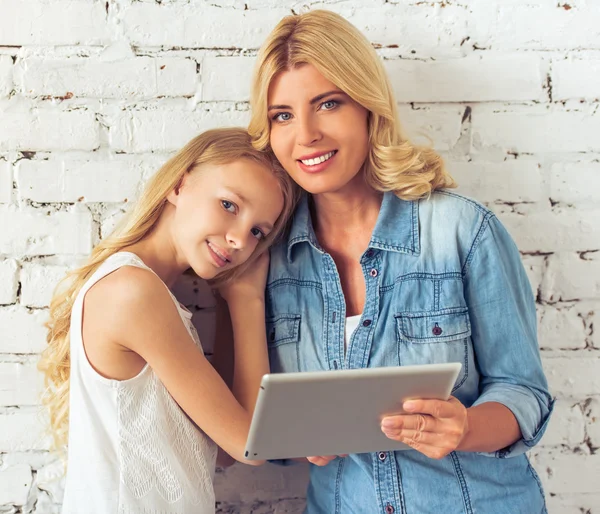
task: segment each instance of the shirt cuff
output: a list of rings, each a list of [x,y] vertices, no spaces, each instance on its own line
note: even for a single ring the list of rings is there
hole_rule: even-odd
[[[528,451],[539,442],[547,427],[554,407],[555,400],[545,393],[541,399],[529,389],[523,386],[503,383],[488,386],[472,406],[478,405],[489,402],[497,402],[509,408],[517,420],[522,435],[521,439],[509,446],[493,452],[476,452],[482,455],[498,458],[506,458],[520,455]]]

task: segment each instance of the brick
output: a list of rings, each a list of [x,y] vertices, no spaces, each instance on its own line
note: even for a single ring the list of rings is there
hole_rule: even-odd
[[[564,162],[553,164],[549,170],[548,177],[550,197],[554,201],[564,203],[578,207],[591,207],[600,204],[600,164],[596,162]]]
[[[20,306],[12,307],[0,307],[0,325],[1,329],[0,342],[0,353],[33,354],[41,352],[46,346],[46,339],[47,331],[44,325],[48,318],[47,312],[39,310],[30,311]]]
[[[430,138],[433,142],[433,146],[438,150],[443,151],[452,149],[457,143],[461,133],[461,121],[464,110],[463,108],[445,107],[439,107],[423,109],[414,109],[402,104],[399,108],[399,120],[408,137],[416,144],[431,145]]]
[[[594,513],[600,510],[600,497],[597,493],[583,494],[555,494],[546,496],[546,503],[549,513],[554,514],[571,514]]]
[[[596,448],[600,447],[600,399],[597,397],[592,397],[584,402],[583,410],[586,423],[586,432],[591,445]]]
[[[1,413],[0,411],[0,452],[12,452],[38,450],[49,450],[51,443],[51,438],[46,433],[46,417],[45,412],[41,411],[38,407],[28,407]]]
[[[0,97],[6,97],[10,93],[13,88],[13,62],[11,56],[4,55],[0,55]]]
[[[555,305],[538,305],[538,340],[541,348],[555,350],[572,350],[585,348],[586,344],[586,325],[582,317],[587,314],[578,305],[560,304]]]
[[[558,254],[551,256],[544,282],[544,294],[550,301],[563,301],[587,299],[600,299],[600,255],[591,252],[585,260],[574,254]]]
[[[573,99],[579,99],[596,100],[600,98],[600,60],[594,59],[567,59],[569,60],[554,61],[552,64],[552,86],[553,100],[557,101]]]
[[[549,452],[538,456],[536,460],[536,468],[544,484],[546,490],[554,494],[573,493],[582,494],[597,493],[597,478],[600,474],[600,454],[591,455],[571,452],[567,453]]]
[[[42,392],[43,392],[43,374],[37,370],[35,363],[0,363],[0,407],[7,407],[30,405],[39,405]]]
[[[3,45],[19,46],[24,45],[75,45],[80,44],[95,45],[106,44],[109,40],[109,32],[107,27],[105,7],[103,2],[89,2],[62,0],[47,2],[40,0],[20,0],[16,3],[12,0],[0,0],[0,12],[11,14],[0,17],[0,30]]]
[[[29,256],[58,254],[79,254],[91,252],[92,234],[92,222],[90,212],[80,207],[69,211],[56,212],[35,210],[19,211],[12,209],[0,209],[0,226],[4,227],[0,234],[0,253],[10,255],[25,255]]]
[[[472,127],[475,149],[500,148],[506,152],[529,153],[588,152],[600,151],[600,140],[595,136],[600,130],[600,114],[591,112],[558,110],[549,110],[545,107],[504,108],[498,111],[488,107],[474,106],[472,113]]]
[[[201,72],[202,76],[202,100],[207,101],[249,101],[250,95],[250,87],[255,58],[243,57],[223,57],[207,56],[203,59]]]
[[[558,397],[584,397],[588,395],[596,395],[600,394],[600,358],[595,357],[593,353],[585,352],[580,352],[575,355],[577,356],[543,357],[544,369],[549,382],[551,392]]]
[[[0,471],[0,506],[8,504],[19,506],[23,506],[27,503],[27,499],[33,482],[32,469],[27,465],[20,465],[16,466],[12,466]]]
[[[0,262],[0,305],[5,305],[15,303],[17,298],[18,282],[18,266],[16,261],[12,259],[2,259]]]
[[[17,81],[26,96],[48,96],[62,97],[69,93],[77,97],[126,99],[131,98],[152,98],[158,96],[172,96],[193,95],[196,88],[196,63],[189,59],[140,57],[113,61],[105,61],[99,58],[69,58],[60,60],[33,58],[23,59],[17,67]]]
[[[0,126],[0,150],[51,151],[56,150],[84,150],[91,151],[99,146],[99,132],[94,113],[86,110],[68,111],[61,111],[55,108],[39,109],[32,105],[15,105],[12,101],[3,108],[0,104],[0,115],[2,119]]]
[[[586,251],[596,248],[600,239],[600,226],[596,221],[600,216],[600,212],[596,210],[580,211],[567,210],[562,212],[557,211],[547,212],[536,212],[525,216],[517,214],[509,213],[499,215],[500,219],[506,226],[521,252],[528,252]]]
[[[130,159],[117,159],[108,161],[91,161],[23,160],[18,163],[16,175],[21,197],[44,203],[55,202],[122,202],[134,199],[137,195],[143,171],[141,162]]]
[[[223,112],[207,111],[198,111],[190,112],[178,110],[148,110],[146,111],[127,111],[120,113],[110,131],[112,149],[118,151],[132,152],[169,151],[176,151],[180,149],[191,139],[205,130],[222,126],[247,126],[249,119],[249,113],[240,111],[227,111]]]
[[[597,26],[595,22],[600,14],[600,10],[597,4],[588,2],[570,10],[562,7],[563,3],[575,4],[575,2],[545,2],[537,5],[527,2],[504,5],[504,2],[498,2],[499,6],[491,5],[486,2],[472,8],[471,41],[481,47],[492,47],[496,49],[516,49],[539,50],[594,48],[600,48]],[[488,17],[491,9],[495,10],[491,17],[491,23],[481,23],[483,17]],[[543,19],[543,23],[535,22]]]
[[[12,194],[13,184],[12,169],[11,164],[5,161],[0,160],[0,203],[10,203],[12,200]]]
[[[585,422],[581,406],[570,400],[562,399],[558,399],[555,404],[553,413],[548,427],[540,443],[541,447],[548,447],[564,445],[572,447],[583,444],[585,436]]]
[[[289,14],[289,10],[280,7],[264,10],[223,9],[206,3],[172,4],[151,4],[134,3],[127,7],[123,7],[122,19],[123,29],[135,46],[177,46],[187,48],[210,48],[217,47],[258,48],[269,32],[283,16]]]
[[[64,464],[60,459],[56,459],[48,464],[47,464],[37,470],[36,479],[36,485],[39,489],[48,493],[47,500],[54,502],[58,502],[63,498],[65,482],[65,469]],[[48,510],[43,510],[42,512],[51,512]]]
[[[536,296],[538,291],[541,286],[543,276],[545,267],[545,256],[529,255],[525,255],[521,257],[522,262],[531,285],[533,295]]]
[[[539,164],[534,161],[518,160],[510,160],[499,163],[485,162],[466,162],[454,161],[447,164],[448,170],[459,186],[457,192],[474,198],[482,202],[495,202],[495,201],[516,203],[523,202],[536,202],[541,200],[543,196],[542,179]]]
[[[462,40],[470,35],[469,20],[469,11],[462,6],[449,3],[443,5],[428,2],[408,5],[404,2],[394,5],[387,2],[382,5],[378,2],[371,6],[357,6],[339,7],[334,4],[326,7],[339,13],[356,26],[371,41],[377,45],[388,46],[393,45],[398,47],[400,52],[409,52],[414,49],[419,55],[446,52],[451,48],[459,49]]]
[[[65,276],[68,268],[64,266],[56,266],[32,262],[23,264],[21,275],[21,296],[20,303],[25,306],[30,307],[41,308],[48,307],[53,293],[56,286]]]
[[[483,54],[472,54],[461,58],[430,61],[408,60],[386,60],[385,64],[398,101],[403,102],[466,102],[543,100],[546,96],[542,86],[545,79],[541,72],[541,60],[537,55],[497,54],[487,52]]]

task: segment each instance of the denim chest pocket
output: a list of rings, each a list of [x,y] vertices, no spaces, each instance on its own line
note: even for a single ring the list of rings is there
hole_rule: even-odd
[[[431,364],[435,363],[460,362],[462,367],[453,389],[454,392],[466,381],[469,371],[469,360],[471,327],[467,308],[460,307],[427,312],[403,312],[395,315],[399,348],[400,365]]]
[[[267,340],[271,370],[274,373],[299,371],[299,351],[298,346],[299,340],[301,315],[286,314],[277,316],[272,318],[267,318],[266,323]]]

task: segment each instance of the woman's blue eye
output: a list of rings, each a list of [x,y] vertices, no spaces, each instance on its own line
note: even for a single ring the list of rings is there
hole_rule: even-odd
[[[273,121],[289,121],[291,118],[291,114],[286,112],[280,112],[282,113],[278,113],[273,116]]]
[[[229,212],[235,213],[236,209],[236,205],[231,202],[226,200],[221,200],[221,203],[224,209]]]
[[[254,228],[251,231],[252,235],[258,239],[262,239],[266,236],[265,235],[260,229]]]
[[[337,106],[338,102],[334,100],[329,100],[324,102],[320,105],[326,110],[330,110]]]

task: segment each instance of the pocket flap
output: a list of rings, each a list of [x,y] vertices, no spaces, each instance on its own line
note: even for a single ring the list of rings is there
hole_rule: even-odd
[[[463,339],[471,335],[471,330],[469,317],[467,308],[458,308],[454,309],[448,309],[432,312],[410,313],[402,313],[396,316],[397,320],[398,328],[401,339],[414,343],[425,343],[448,342],[454,340]]]
[[[287,343],[297,342],[299,338],[299,327],[301,317],[298,315],[283,315],[272,318],[266,320],[267,341],[269,346],[276,346]]]

